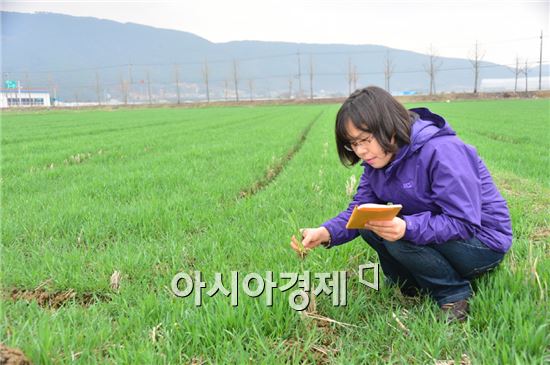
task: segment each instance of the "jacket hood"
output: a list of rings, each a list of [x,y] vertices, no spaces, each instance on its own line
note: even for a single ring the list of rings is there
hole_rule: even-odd
[[[412,125],[411,132],[411,143],[409,146],[411,154],[423,146],[426,142],[435,137],[446,135],[457,135],[451,127],[442,117],[432,112],[426,108],[413,108],[409,110],[415,113],[419,116]]]
[[[396,158],[384,169],[386,173],[390,173],[402,160],[412,154],[423,146],[428,141],[436,137],[447,135],[456,135],[456,133],[446,121],[440,116],[432,112],[427,108],[413,108],[409,111],[416,113],[418,115],[411,127],[411,143],[400,148],[397,153]],[[369,166],[364,161],[361,166]]]

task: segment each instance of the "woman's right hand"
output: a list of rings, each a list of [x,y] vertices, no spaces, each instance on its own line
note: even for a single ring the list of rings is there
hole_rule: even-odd
[[[320,245],[320,244],[329,242],[331,238],[328,230],[324,227],[319,227],[317,228],[305,228],[300,230],[302,237],[302,243],[305,249],[312,249]]]

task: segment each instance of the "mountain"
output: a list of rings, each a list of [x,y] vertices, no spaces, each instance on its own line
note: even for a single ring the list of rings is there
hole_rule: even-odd
[[[385,59],[389,55],[394,67],[390,85],[393,92],[409,90],[424,93],[428,91],[429,79],[425,68],[428,63],[428,55],[376,45],[313,44],[279,42],[242,41],[214,43],[191,33],[87,17],[78,17],[49,13],[27,14],[1,11],[2,29],[2,68],[4,80],[19,80],[23,88],[55,90],[57,98],[63,100],[96,101],[99,94],[103,101],[114,100],[144,101],[149,99],[174,101],[177,96],[176,78],[182,100],[204,99],[206,94],[204,71],[207,64],[210,95],[212,99],[235,98],[234,72],[236,68],[239,97],[249,99],[251,91],[255,98],[276,97],[288,97],[290,89],[294,97],[301,90],[307,96],[310,92],[310,65],[313,65],[313,93],[317,96],[342,96],[348,93],[349,64],[356,68],[358,76],[357,87],[369,84],[384,86],[385,82],[383,69]],[[473,70],[469,59],[441,58],[435,82],[437,92],[471,90],[473,85]],[[482,61],[480,78],[513,78],[513,73],[506,67]]]

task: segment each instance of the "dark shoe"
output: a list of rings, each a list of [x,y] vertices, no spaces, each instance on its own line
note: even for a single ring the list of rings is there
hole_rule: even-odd
[[[448,323],[457,321],[462,322],[466,320],[468,315],[469,307],[467,300],[464,299],[456,302],[444,304],[441,306],[441,310],[446,314],[446,320]]]

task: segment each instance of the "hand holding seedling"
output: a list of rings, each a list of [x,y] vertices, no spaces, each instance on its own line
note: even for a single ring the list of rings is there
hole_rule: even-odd
[[[290,244],[292,249],[296,252],[300,259],[302,259],[302,260],[306,257],[309,250],[304,247],[301,241],[298,240],[295,235],[292,235]]]
[[[325,242],[329,242],[330,238],[330,235],[328,231],[325,227],[320,227],[316,228],[311,228],[299,229],[302,236],[302,240],[303,241],[299,242],[294,235],[291,241],[291,247],[302,257],[306,255],[308,251],[316,247]]]
[[[394,217],[391,221],[369,221],[365,226],[365,228],[372,231],[384,239],[391,242],[396,241],[400,239],[404,236],[406,229],[406,222],[402,219],[398,217]]]

